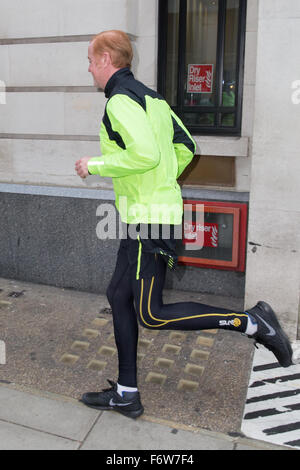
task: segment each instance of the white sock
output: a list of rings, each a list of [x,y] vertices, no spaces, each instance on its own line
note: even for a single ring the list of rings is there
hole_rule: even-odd
[[[118,383],[117,384],[117,392],[120,396],[124,396],[122,394],[122,392],[134,392],[139,391],[137,390],[139,389],[132,387],[123,386]]]
[[[245,333],[246,334],[250,336],[254,335],[257,331],[257,323],[252,316],[248,314],[248,318],[247,327]]]

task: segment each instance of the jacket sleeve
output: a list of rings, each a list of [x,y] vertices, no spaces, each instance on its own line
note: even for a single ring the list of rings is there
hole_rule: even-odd
[[[160,160],[160,152],[146,113],[141,106],[127,95],[117,94],[110,99],[107,104],[106,112],[111,124],[113,131],[119,134],[124,144],[124,149],[120,147],[120,150],[111,154],[105,154],[100,157],[91,158],[88,163],[88,169],[90,174],[97,174],[108,177],[122,177],[134,174],[144,173],[157,166]]]
[[[184,125],[177,115],[171,110],[171,115],[173,123],[174,134],[173,139],[173,145],[175,150],[178,166],[177,179],[192,160],[196,151],[196,144],[189,132]]]

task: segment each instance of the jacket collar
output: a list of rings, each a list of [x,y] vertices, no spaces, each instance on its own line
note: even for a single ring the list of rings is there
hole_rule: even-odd
[[[133,75],[129,68],[125,68],[119,69],[118,71],[113,74],[106,84],[104,92],[105,92],[105,97],[108,98],[110,97],[113,90],[117,84],[118,83],[123,80],[132,77],[133,79]]]

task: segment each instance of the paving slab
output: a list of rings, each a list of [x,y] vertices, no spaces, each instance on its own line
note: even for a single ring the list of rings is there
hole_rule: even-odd
[[[115,450],[177,450],[181,449],[188,450],[233,450],[234,444],[232,440],[211,436],[211,435],[195,433],[169,427],[143,420],[132,421],[116,413],[104,412],[99,419],[82,446],[82,450],[94,450],[98,449]]]
[[[38,431],[18,425],[1,421],[0,422],[0,450],[78,450],[80,443]]]
[[[288,450],[282,447],[236,435],[232,435],[195,428],[177,423],[143,415],[139,420],[133,421],[113,411],[105,412],[90,410],[77,400],[29,388],[26,392],[16,389],[17,385],[2,386],[2,397],[7,397],[10,391],[12,397],[18,399],[19,407],[23,404],[25,408],[33,402],[35,406],[27,411],[27,415],[21,412],[17,413],[13,408],[12,403],[8,402],[6,418],[16,420],[16,423],[0,419],[0,450],[102,450],[106,452],[100,456],[105,460],[105,456],[111,458],[120,456],[123,451],[128,452],[133,451],[132,456],[141,455],[149,459],[149,454],[145,454],[145,450],[167,456],[166,452],[171,451],[176,454],[182,451],[186,455],[192,455],[195,464],[200,455],[198,451],[205,450]],[[73,416],[77,417],[81,411],[94,413],[95,420],[91,420],[89,425],[85,425],[84,431],[80,436],[80,441],[65,436],[74,436],[74,423]],[[48,426],[48,430],[63,433],[65,435],[58,435],[41,430],[41,418],[46,415],[55,417],[57,421],[64,420],[64,427]],[[62,415],[57,417],[58,403],[63,411]],[[42,415],[36,416],[39,408],[43,409]]]
[[[41,431],[77,441],[83,441],[87,434],[99,415],[98,411],[78,406],[74,406],[74,404],[62,399],[58,400],[37,395],[0,386],[0,420],[1,420],[35,429]]]

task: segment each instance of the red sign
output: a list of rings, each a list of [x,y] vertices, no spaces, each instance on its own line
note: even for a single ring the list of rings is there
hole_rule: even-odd
[[[189,64],[188,69],[188,76],[187,93],[212,93],[213,73],[213,64]]]
[[[184,229],[183,244],[194,244],[198,246],[211,247],[218,247],[218,238],[219,234],[218,229],[218,224],[214,223],[200,224],[195,223],[197,222],[184,222]]]

